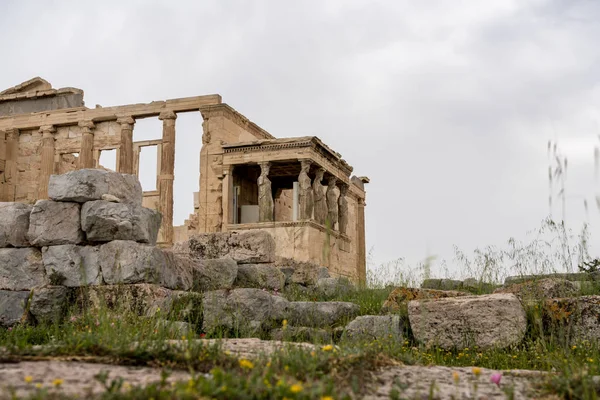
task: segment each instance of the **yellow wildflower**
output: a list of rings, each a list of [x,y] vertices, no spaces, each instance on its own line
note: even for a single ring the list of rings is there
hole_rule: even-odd
[[[459,382],[459,377],[460,379],[459,373],[456,371],[455,370],[452,374],[454,382],[457,383]]]
[[[52,384],[57,387],[58,387],[63,384],[64,380],[62,379],[57,379],[53,380]]]
[[[302,385],[298,384],[295,384],[291,386],[290,389],[291,392],[296,394],[297,393],[301,392],[303,389]]]
[[[285,318],[282,322],[282,326],[284,330],[285,330],[288,324],[288,322]]]
[[[332,396],[322,396],[320,400],[334,400]]]
[[[131,384],[128,382],[124,382],[123,386],[124,390],[129,391],[131,388]]]
[[[42,388],[42,384],[40,383],[36,383],[35,386],[37,389],[41,389]]]
[[[254,364],[250,361],[246,359],[240,359],[239,362],[240,367],[244,368],[245,369],[252,369],[254,368]]]
[[[271,367],[272,363],[271,365],[271,361],[268,361],[266,365],[267,367]]]
[[[25,376],[24,381],[27,383],[31,383],[33,381],[33,377],[31,376]]]
[[[330,344],[328,345],[326,345],[322,347],[322,350],[325,351],[329,351],[333,350],[333,346]]]
[[[478,367],[474,367],[472,368],[472,372],[477,378],[481,373],[481,369]]]

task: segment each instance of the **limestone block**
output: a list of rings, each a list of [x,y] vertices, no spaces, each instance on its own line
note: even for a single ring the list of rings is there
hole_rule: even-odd
[[[357,317],[347,325],[342,336],[342,340],[363,341],[390,341],[399,342],[403,340],[403,329],[399,315],[388,315],[384,316],[374,315],[366,315]]]
[[[50,286],[34,290],[30,305],[29,311],[37,323],[51,323],[60,322],[64,316],[66,312],[68,304],[68,289],[63,286]]]
[[[30,248],[6,248],[0,250],[0,289],[15,290],[29,290],[33,288],[40,287],[46,284],[46,278],[41,253],[38,249]]]
[[[9,247],[28,247],[29,243],[27,239],[27,234],[29,227],[29,220],[32,209],[31,205],[20,203],[6,202],[8,203],[0,203],[0,248]]]
[[[217,259],[195,260],[193,268],[193,290],[201,292],[222,289],[229,289],[233,287],[236,278],[238,274],[238,264],[232,259],[227,257],[225,258]]]
[[[344,277],[339,277],[333,278],[327,277],[329,278],[321,278],[317,281],[316,288],[317,293],[328,298],[349,293],[355,288],[348,278]]]
[[[285,328],[278,328],[271,331],[271,340],[290,341],[296,341],[314,343],[327,343],[332,341],[332,333],[324,329],[304,327],[296,327],[287,325]]]
[[[115,197],[124,203],[142,205],[142,188],[136,176],[132,175],[97,169],[82,169],[59,175],[51,175],[48,187],[48,194],[50,199],[60,201],[83,203],[96,200],[101,200],[103,195],[110,195]]]
[[[432,299],[453,297],[466,296],[466,293],[457,291],[446,291],[430,289],[398,287],[393,289],[383,304],[382,309],[383,312],[397,312],[406,309],[408,302],[412,300],[427,299]]]
[[[496,289],[493,293],[513,293],[523,302],[527,302],[552,298],[573,297],[577,295],[579,291],[578,285],[574,282],[562,279],[554,278],[546,278],[540,280],[528,281],[521,283],[517,283]]]
[[[285,280],[287,285],[291,284],[310,285],[315,285],[319,279],[327,277],[324,273],[324,268],[316,264],[309,262],[301,262],[285,258],[277,261],[277,266],[291,276]]]
[[[458,290],[462,289],[463,282],[459,280],[445,279],[426,279],[421,283],[421,288],[426,289],[431,289],[449,291]]]
[[[238,330],[244,333],[254,333],[268,327],[281,326],[281,322],[286,316],[289,303],[286,299],[278,296],[272,295],[265,291],[259,289],[245,288],[229,290],[221,290],[206,292],[203,296],[203,329],[207,332],[213,332],[218,329],[233,330]]]
[[[241,264],[266,263],[274,262],[275,256],[275,242],[272,236],[268,232],[257,230],[238,233],[234,232],[221,232],[200,234],[192,235],[188,241],[181,243],[176,246],[176,251],[188,254],[193,258],[204,259],[216,259],[226,257],[230,257],[237,262]]]
[[[30,296],[30,291],[16,291],[0,290],[0,327],[10,327],[20,322],[26,316],[26,308],[29,296]]]
[[[161,221],[161,216],[159,212],[136,205],[99,200],[87,202],[81,207],[81,226],[86,235],[88,241],[93,242],[105,242],[113,240],[131,240],[143,243],[156,244],[157,237]]]
[[[544,310],[549,326],[546,327],[548,332],[552,328],[558,326],[562,333],[566,333],[570,342],[574,344],[587,340],[595,345],[600,343],[600,322],[598,318],[600,314],[600,296],[596,295],[546,300]]]
[[[46,274],[51,284],[73,287],[102,284],[102,274],[101,276],[98,254],[99,248],[94,246],[81,246],[70,244],[66,245],[51,246],[42,248],[42,258]]]
[[[196,266],[197,262],[188,257],[176,254],[169,250],[162,250],[165,260],[165,265],[166,271],[161,274],[162,278],[161,283],[163,286],[178,290],[190,290],[193,286],[193,273]]]
[[[408,303],[408,314],[413,334],[416,340],[428,346],[436,345],[444,349],[461,348],[477,346],[482,350],[493,348],[503,348],[520,343],[524,336],[527,325],[526,314],[518,298],[512,294],[493,294],[489,295],[457,297],[453,298],[443,298],[431,300],[413,300]]]
[[[152,246],[131,241],[127,241],[117,240],[101,245],[99,251],[99,261],[104,281],[109,285],[120,284],[150,283],[161,284],[171,281],[168,277],[163,277],[163,274],[175,273],[167,270],[165,254],[159,248]]]
[[[254,288],[261,288],[280,291],[283,290],[285,283],[285,275],[281,270],[272,264],[243,264],[238,266],[238,270],[234,285],[237,287]]]
[[[289,302],[289,315],[288,322],[295,326],[318,327],[333,327],[337,325],[341,325],[358,316],[360,309],[358,305],[348,302]]]
[[[77,244],[82,243],[84,239],[84,235],[81,229],[80,214],[80,205],[76,203],[57,202],[49,200],[39,200],[35,204],[30,215],[30,224],[28,232],[28,240],[32,245],[37,247],[68,244]]]
[[[89,309],[96,310],[106,309],[118,312],[130,312],[140,316],[145,316],[166,315],[170,313],[173,303],[174,296],[171,290],[152,284],[132,284],[130,285],[105,285],[93,286],[83,289],[77,289],[76,296],[76,304],[82,304]]]

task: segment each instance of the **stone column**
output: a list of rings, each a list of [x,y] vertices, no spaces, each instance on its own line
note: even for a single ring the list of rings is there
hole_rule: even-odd
[[[173,188],[174,174],[175,152],[175,122],[177,115],[172,111],[164,111],[159,114],[159,119],[163,121],[162,153],[161,154],[161,168],[159,178],[159,210],[162,215],[162,221],[163,241],[170,244],[173,240]]]
[[[300,160],[301,166],[301,171],[298,178],[299,187],[298,200],[298,220],[308,220],[312,218],[314,202],[313,189],[312,190],[311,180],[308,174],[312,161],[310,160]]]
[[[232,177],[233,170],[233,166],[226,166],[223,170],[222,197],[222,227],[221,231],[227,231],[227,225],[233,223],[233,213],[237,211],[233,209],[233,175]]]
[[[55,154],[55,141],[54,134],[57,130],[51,125],[39,127],[39,131],[42,135],[41,164],[38,189],[38,199],[48,199],[48,186],[50,175],[54,174],[54,168],[55,162],[54,158]]]
[[[325,170],[324,168],[320,168],[316,170],[316,175],[313,181],[314,210],[314,218],[316,222],[322,225],[325,225],[327,218],[328,211],[327,208],[327,204],[322,184],[321,184]]]
[[[133,129],[135,121],[130,115],[125,117],[119,117],[117,120],[121,127],[120,136],[119,163],[119,173],[134,174],[133,161]]]
[[[79,159],[79,169],[85,169],[94,168],[93,146],[94,138],[93,129],[95,129],[95,124],[91,121],[81,121],[77,124],[81,129],[82,134],[81,147]]]
[[[366,283],[366,253],[365,230],[365,214],[364,210],[366,205],[364,199],[360,198],[358,199],[357,228],[357,273],[360,283]]]
[[[348,216],[348,202],[346,198],[347,191],[348,189],[348,185],[342,183],[339,188],[340,190],[340,194],[338,200],[338,229],[341,234],[347,234]]]
[[[259,164],[261,168],[261,173],[258,179],[258,190],[259,222],[272,222],[274,219],[274,203],[272,193],[271,181],[269,180],[268,176],[270,168],[270,162],[263,162]]]
[[[331,229],[334,230],[338,221],[338,206],[336,188],[337,178],[331,175],[328,179],[328,184],[326,192],[326,198],[328,213],[327,220]]]
[[[5,170],[4,174],[6,182],[5,184],[4,201],[13,202],[16,198],[16,193],[17,177],[18,171],[17,166],[19,142],[19,130],[15,128],[5,130],[6,144],[5,153],[6,157]]]

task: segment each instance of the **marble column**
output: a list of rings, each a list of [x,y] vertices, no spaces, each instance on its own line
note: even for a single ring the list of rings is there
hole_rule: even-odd
[[[328,183],[326,193],[326,198],[328,211],[328,215],[327,219],[329,226],[332,230],[336,229],[336,225],[338,222],[338,200],[336,190],[337,177],[331,176],[328,179]]]
[[[131,116],[126,116],[124,117],[119,117],[116,122],[120,124],[120,143],[118,168],[120,173],[132,174],[134,173],[133,162],[133,129],[135,121]]]
[[[162,215],[162,222],[161,226],[163,234],[162,237],[164,243],[173,243],[173,190],[174,174],[175,152],[175,122],[177,115],[172,111],[164,111],[159,114],[159,119],[163,121],[162,151],[161,156],[161,167],[158,181],[159,185],[159,211]]]
[[[5,149],[6,159],[4,177],[5,175],[5,181],[4,201],[13,202],[16,198],[17,175],[18,171],[17,166],[19,142],[19,130],[15,128],[5,130],[6,145]]]
[[[91,121],[81,121],[77,124],[81,129],[82,135],[81,146],[79,158],[79,169],[85,169],[94,168],[95,166],[93,154],[93,146],[94,138],[93,129],[95,129],[95,124]]]
[[[358,255],[357,260],[357,273],[359,280],[359,282],[364,284],[366,281],[366,252],[365,229],[365,201],[362,197],[358,199],[357,226],[357,251]]]
[[[261,173],[258,179],[258,194],[259,216],[259,222],[272,222],[274,219],[274,205],[271,182],[268,176],[270,168],[270,162],[263,162],[259,164],[261,168]]]
[[[298,220],[308,220],[312,218],[314,202],[314,199],[312,186],[312,182],[308,174],[312,161],[310,160],[300,160],[301,166],[301,171],[298,178],[299,187],[298,198]]]
[[[340,194],[338,200],[338,229],[341,234],[347,234],[348,216],[348,202],[346,197],[348,189],[348,184],[341,184],[339,188]]]
[[[39,131],[42,135],[41,162],[37,199],[48,199],[48,186],[50,175],[54,174],[55,156],[55,141],[54,134],[57,130],[51,125],[39,127]]]
[[[322,225],[325,225],[328,215],[327,204],[326,200],[323,185],[320,183],[322,182],[325,170],[324,168],[320,168],[316,170],[316,175],[313,181],[314,210],[314,218],[316,222]]]

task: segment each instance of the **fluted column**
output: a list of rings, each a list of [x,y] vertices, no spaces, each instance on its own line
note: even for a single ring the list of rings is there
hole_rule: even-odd
[[[18,152],[19,130],[15,128],[5,130],[6,144],[5,152],[6,156],[5,172],[4,174],[6,182],[4,196],[4,201],[14,202],[16,198],[17,172],[18,172],[17,166]]]
[[[117,118],[117,122],[121,125],[120,138],[119,163],[119,172],[123,173],[132,174],[134,173],[133,162],[133,129],[135,121],[131,116]]]
[[[85,169],[94,168],[93,146],[94,138],[93,130],[95,129],[95,124],[91,121],[81,121],[77,124],[81,129],[82,134],[81,147],[79,158],[79,169]]]
[[[161,168],[158,182],[159,184],[159,210],[162,215],[162,220],[163,242],[168,243],[173,243],[173,188],[174,174],[175,152],[175,122],[177,115],[172,111],[164,111],[159,114],[159,119],[163,121],[162,151],[161,156]]]
[[[48,199],[48,185],[50,176],[54,173],[55,140],[54,135],[56,131],[53,125],[41,126],[39,131],[42,135],[41,164],[37,199]]]

